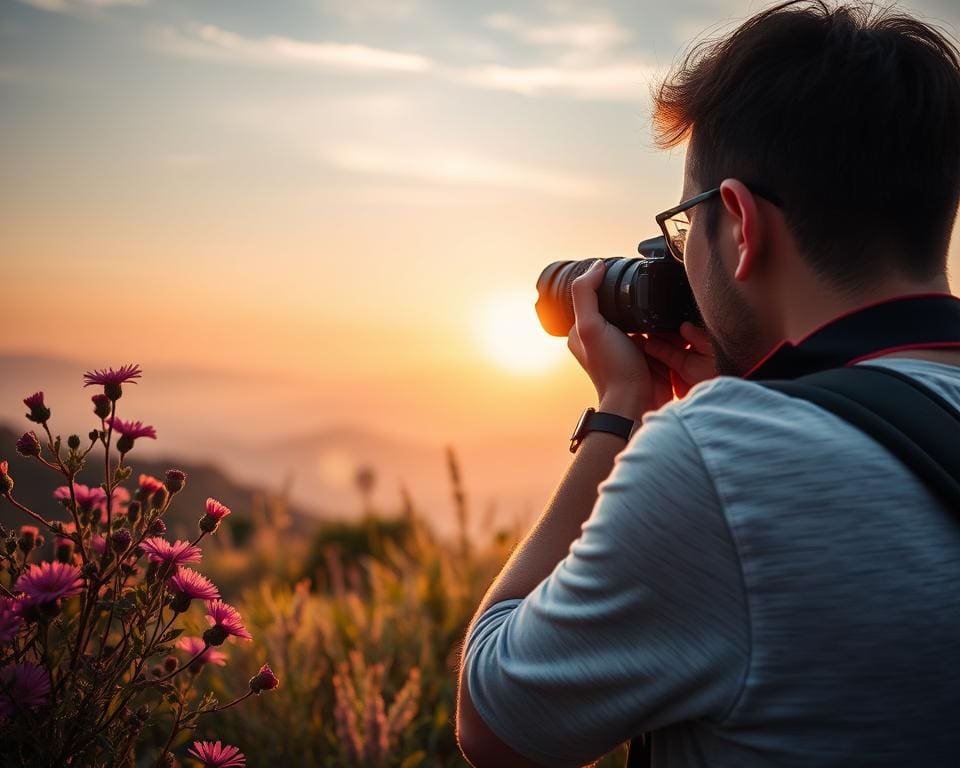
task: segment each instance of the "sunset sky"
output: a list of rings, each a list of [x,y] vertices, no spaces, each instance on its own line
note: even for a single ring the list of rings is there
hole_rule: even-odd
[[[722,29],[762,6],[729,0],[468,2],[455,0],[27,0],[0,0],[0,254],[3,266],[0,353],[66,358],[83,368],[137,362],[156,375],[223,376],[180,408],[184,418],[171,425],[173,395],[143,386],[140,418],[167,419],[167,433],[186,441],[203,418],[231,436],[253,430],[269,438],[349,422],[389,435],[432,442],[524,436],[555,446],[555,465],[564,463],[565,438],[594,391],[561,340],[543,336],[532,310],[533,287],[540,270],[552,260],[633,254],[637,241],[657,233],[652,215],[679,200],[683,154],[654,149],[649,124],[649,88],[696,35]],[[957,33],[960,11],[953,0],[923,0],[907,7]],[[11,420],[22,411],[17,400],[0,405],[0,418]],[[516,362],[533,356],[542,362],[522,369]],[[20,389],[52,385],[15,381]],[[951,265],[960,274],[956,242]]]

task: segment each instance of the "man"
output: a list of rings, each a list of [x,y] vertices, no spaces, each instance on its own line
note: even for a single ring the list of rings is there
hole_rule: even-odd
[[[863,7],[793,1],[757,14],[728,37],[696,48],[658,92],[655,120],[659,140],[668,147],[687,140],[682,212],[663,228],[688,275],[707,330],[685,325],[681,342],[628,337],[599,316],[596,293],[604,268],[598,264],[574,283],[575,324],[568,345],[596,386],[600,410],[640,424],[629,440],[606,431],[589,431],[542,517],[517,548],[483,599],[467,633],[460,674],[457,725],[460,747],[473,766],[576,766],[592,762],[623,742],[651,732],[653,766],[959,765],[960,752],[960,517],[899,460],[859,429],[815,405],[757,383],[865,361],[915,378],[960,408],[960,299],[950,296],[944,266],[960,190],[960,54],[942,34],[910,17]],[[949,320],[932,321],[934,304]]]

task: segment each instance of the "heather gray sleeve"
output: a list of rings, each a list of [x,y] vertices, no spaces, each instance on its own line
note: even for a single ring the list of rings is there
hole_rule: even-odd
[[[520,753],[541,764],[555,768],[584,765],[646,730],[701,717],[721,718],[736,699],[749,662],[749,626],[738,558],[712,483],[695,444],[671,406],[649,415],[602,484],[596,505],[564,560],[525,599],[500,601],[481,615],[468,637],[464,661],[469,695],[483,719],[499,738]]]

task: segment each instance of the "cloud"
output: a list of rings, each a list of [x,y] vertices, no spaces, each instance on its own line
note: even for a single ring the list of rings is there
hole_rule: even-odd
[[[563,46],[597,52],[610,50],[631,39],[631,33],[622,26],[607,18],[568,22],[550,23],[528,22],[513,14],[507,13],[495,13],[484,18],[484,24],[490,28],[506,32],[523,42],[540,46]]]
[[[209,24],[192,24],[185,33],[171,28],[163,28],[155,34],[154,43],[167,53],[184,57],[201,58],[280,67],[309,67],[363,71],[423,72],[431,68],[434,64],[429,58],[416,54],[392,51],[353,43],[315,42],[304,41],[282,36],[246,37]]]
[[[592,180],[480,155],[469,151],[405,146],[393,149],[373,144],[345,143],[336,146],[327,151],[324,158],[330,165],[350,173],[404,178],[438,184],[515,189],[566,198],[583,198],[596,196],[602,192],[602,184]]]
[[[456,79],[479,88],[511,92],[528,96],[552,96],[588,100],[632,102],[646,98],[649,85],[658,76],[658,68],[642,63],[622,62],[580,67],[523,67],[487,66],[463,69],[453,75]]]
[[[142,6],[148,4],[149,0],[18,0],[22,3],[44,11],[66,13],[85,10],[106,8],[117,6]]]
[[[351,22],[362,22],[374,20],[397,21],[407,20],[416,14],[421,10],[419,0],[319,0],[317,5],[322,13]]]

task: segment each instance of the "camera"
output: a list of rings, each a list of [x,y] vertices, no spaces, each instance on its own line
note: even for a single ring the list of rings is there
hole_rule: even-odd
[[[600,313],[606,320],[626,333],[676,332],[684,321],[703,324],[683,266],[670,255],[663,236],[643,240],[638,247],[641,258],[604,258],[606,270],[597,292]],[[553,262],[543,270],[537,281],[538,298],[535,307],[540,322],[545,331],[554,336],[567,336],[575,321],[571,289],[572,281],[588,269],[595,260]]]

